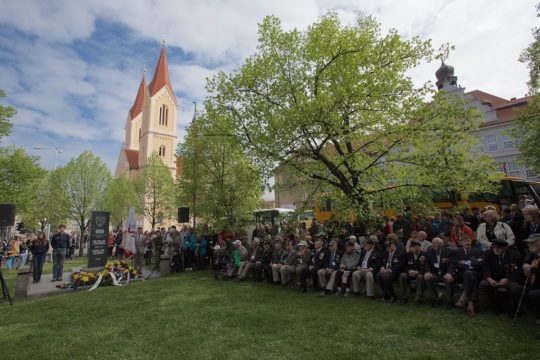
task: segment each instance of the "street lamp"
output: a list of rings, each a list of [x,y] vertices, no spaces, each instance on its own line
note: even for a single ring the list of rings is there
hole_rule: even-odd
[[[34,146],[34,149],[41,150],[54,150],[55,152],[54,170],[56,170],[57,166],[57,162],[58,154],[62,154],[62,149],[61,149],[58,147],[55,148],[51,147],[44,147]]]

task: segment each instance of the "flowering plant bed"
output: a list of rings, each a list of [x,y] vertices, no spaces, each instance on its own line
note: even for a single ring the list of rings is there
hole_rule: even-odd
[[[62,283],[55,286],[58,288],[65,289],[69,288],[76,289],[83,287],[85,288],[90,287],[90,291],[100,286],[120,286],[129,284],[131,281],[142,280],[136,269],[131,266],[128,263],[121,261],[108,262],[103,271],[96,273],[81,271],[73,272],[71,276],[71,282],[67,283]]]

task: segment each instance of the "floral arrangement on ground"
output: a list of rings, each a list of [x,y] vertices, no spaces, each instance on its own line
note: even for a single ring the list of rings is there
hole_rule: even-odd
[[[113,285],[117,286],[125,284],[127,285],[132,280],[137,278],[139,274],[135,268],[131,266],[126,262],[122,261],[108,262],[103,271],[95,273],[84,271],[77,271],[72,273],[70,283],[62,283],[55,286],[62,289],[70,288],[75,289],[85,286],[92,286],[98,283],[98,286],[109,286]]]

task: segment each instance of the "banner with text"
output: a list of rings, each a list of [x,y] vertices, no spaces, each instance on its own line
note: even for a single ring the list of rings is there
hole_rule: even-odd
[[[96,267],[103,267],[106,265],[108,256],[108,247],[107,242],[109,231],[109,223],[110,213],[102,211],[93,211],[92,214],[90,226],[90,244],[88,254],[89,259],[88,266],[89,268]]]

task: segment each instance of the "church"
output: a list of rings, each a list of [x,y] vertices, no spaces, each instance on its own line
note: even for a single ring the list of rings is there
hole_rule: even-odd
[[[119,157],[114,177],[118,177],[125,174],[129,179],[133,179],[140,175],[150,155],[154,152],[160,156],[164,163],[171,170],[171,176],[175,177],[177,172],[177,160],[175,154],[177,139],[177,111],[179,106],[172,87],[169,76],[165,43],[164,41],[151,82],[147,86],[144,72],[133,104],[127,115],[125,126],[125,139]]]

